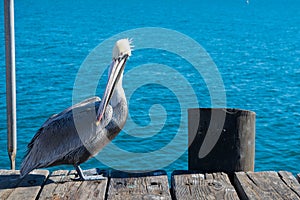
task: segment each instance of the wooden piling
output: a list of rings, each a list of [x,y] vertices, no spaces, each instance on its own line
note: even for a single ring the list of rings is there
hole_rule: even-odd
[[[225,172],[231,174],[238,171],[254,171],[255,139],[255,113],[250,111],[235,109],[212,108],[188,109],[189,133],[188,164],[190,170],[198,170],[205,173],[220,172]]]

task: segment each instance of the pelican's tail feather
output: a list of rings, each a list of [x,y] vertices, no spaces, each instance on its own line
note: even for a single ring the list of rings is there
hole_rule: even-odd
[[[23,178],[24,177],[33,170],[37,168],[38,168],[38,164],[37,164],[32,160],[30,155],[32,154],[29,152],[24,159],[21,165],[20,172],[20,178]]]

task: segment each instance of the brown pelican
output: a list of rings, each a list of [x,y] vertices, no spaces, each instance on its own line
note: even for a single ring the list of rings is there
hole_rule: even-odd
[[[129,56],[131,56],[131,42],[127,39],[122,39],[117,41],[113,49],[113,57],[112,62],[109,68],[109,75],[105,91],[102,100],[98,97],[93,97],[83,101],[68,108],[58,114],[54,115],[47,120],[37,132],[31,141],[28,145],[27,153],[21,165],[20,173],[22,178],[33,170],[39,168],[54,166],[62,164],[69,164],[74,166],[78,175],[78,180],[93,180],[95,177],[84,175],[79,165],[95,155],[120,132],[126,122],[128,110],[125,96],[122,84],[123,73],[125,64]]]

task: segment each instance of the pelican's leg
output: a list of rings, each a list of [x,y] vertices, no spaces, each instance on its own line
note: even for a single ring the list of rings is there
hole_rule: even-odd
[[[76,165],[74,166],[77,173],[77,176],[79,176],[75,179],[79,180],[83,180],[81,181],[85,180],[85,177],[81,168],[79,165]]]
[[[102,180],[106,179],[102,174],[96,175],[84,175],[83,171],[80,167],[79,165],[74,165],[76,172],[77,170],[77,176],[79,177],[72,179],[78,181],[94,180]]]

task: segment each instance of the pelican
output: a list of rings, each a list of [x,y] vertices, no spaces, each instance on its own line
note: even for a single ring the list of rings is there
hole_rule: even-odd
[[[112,63],[110,63],[108,80],[102,100],[98,97],[93,97],[85,100],[66,109],[60,113],[52,116],[45,122],[37,132],[29,143],[27,153],[24,158],[21,165],[20,173],[21,179],[33,170],[38,168],[42,168],[64,164],[73,165],[77,172],[78,180],[94,180],[96,177],[85,175],[79,165],[97,154],[105,145],[115,138],[124,126],[127,118],[128,111],[126,97],[122,85],[123,74],[126,61],[131,54],[131,41],[127,39],[122,39],[117,41],[113,49],[112,57]]]

